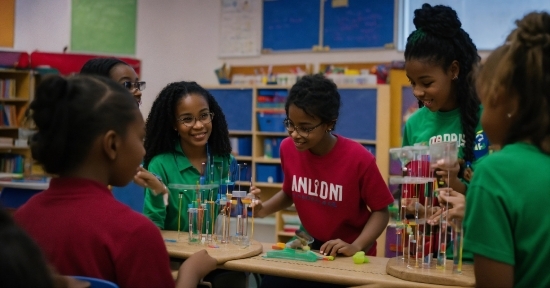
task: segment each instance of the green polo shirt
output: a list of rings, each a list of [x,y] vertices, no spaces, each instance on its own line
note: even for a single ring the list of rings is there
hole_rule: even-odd
[[[153,221],[156,226],[163,230],[178,230],[178,214],[180,202],[178,197],[182,191],[180,231],[188,231],[188,214],[187,212],[188,204],[192,204],[195,199],[196,195],[195,191],[169,188],[168,199],[168,206],[164,205],[163,195],[155,196],[148,187],[145,192],[144,211],[144,215]],[[169,187],[172,184],[182,184],[195,185],[200,178],[200,172],[190,162],[183,152],[179,143],[175,147],[175,151],[158,155],[154,157],[149,164],[148,170],[162,178],[163,183]],[[214,166],[217,170],[222,167],[223,173],[214,173],[214,183],[219,183],[220,175],[228,175],[229,164],[235,159],[231,154],[226,156],[214,156]],[[218,190],[215,189],[211,192],[215,200]]]

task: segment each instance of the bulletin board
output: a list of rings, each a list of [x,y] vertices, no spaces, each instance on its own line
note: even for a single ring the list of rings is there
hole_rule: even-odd
[[[381,48],[394,42],[394,15],[395,5],[394,0],[378,0],[374,1],[356,0],[348,0],[348,7],[332,7],[332,0],[325,1],[324,13],[323,46],[327,46],[331,49],[370,48]]]
[[[310,50],[315,46],[327,47],[331,50],[338,49],[376,48],[393,47],[394,38],[395,6],[395,0],[380,0],[376,1],[358,0],[337,1],[346,5],[333,5],[333,0],[264,0],[263,13],[262,48],[267,51]]]
[[[256,56],[261,54],[261,23],[262,0],[221,0],[221,8],[219,52],[219,57],[237,57]]]
[[[137,0],[96,0],[92,1],[86,0],[72,0],[71,31],[71,51],[94,52],[116,54],[135,55],[136,45],[136,26]]]
[[[263,12],[262,49],[269,51],[294,50],[311,50],[314,45],[318,45],[319,41],[320,11],[320,4],[319,0],[265,0],[263,6]]]
[[[367,89],[363,88],[359,89],[354,89],[342,88],[337,90],[341,96],[342,104],[337,124],[335,128],[336,133],[349,138],[356,139],[376,140],[377,112],[377,88]]]
[[[0,0],[0,47],[7,47],[12,48],[14,45],[14,24],[15,18],[14,20],[15,8],[15,0]]]

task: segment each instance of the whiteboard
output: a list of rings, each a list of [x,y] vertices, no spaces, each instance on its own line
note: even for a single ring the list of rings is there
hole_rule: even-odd
[[[262,22],[261,18],[262,12],[262,0],[221,0],[221,8],[219,52],[219,57],[237,57],[258,56],[261,52],[261,38]]]

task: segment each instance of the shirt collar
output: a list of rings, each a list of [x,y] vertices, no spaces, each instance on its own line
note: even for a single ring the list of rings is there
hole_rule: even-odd
[[[175,162],[176,160],[176,166],[178,167],[179,171],[183,171],[185,170],[193,167],[188,158],[184,154],[180,144],[179,141],[176,141],[175,148],[176,153],[182,156],[183,157],[178,157],[178,155],[177,154],[174,160]]]

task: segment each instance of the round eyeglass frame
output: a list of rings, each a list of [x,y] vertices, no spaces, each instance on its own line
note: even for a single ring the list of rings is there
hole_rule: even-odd
[[[301,137],[307,138],[312,131],[318,127],[325,123],[326,122],[322,122],[310,128],[305,128],[298,126],[293,125],[292,121],[287,118],[283,120],[284,125],[286,129],[289,134],[292,134],[292,132],[296,131],[298,135],[303,136]],[[306,132],[306,135],[301,134]]]
[[[203,125],[208,124],[212,122],[215,114],[212,112],[208,112],[210,113],[205,113],[211,116],[206,119],[202,120],[201,120],[194,116],[190,116],[193,117],[193,121],[189,126],[186,122],[185,124],[181,118],[184,117],[177,118],[177,120],[178,122],[186,126],[187,127],[192,127],[196,124],[197,120],[201,122]],[[186,117],[188,117],[189,116],[184,116]],[[209,122],[204,122],[207,121]]]
[[[132,92],[136,90],[136,89],[140,91],[144,91],[146,87],[146,82],[144,81],[139,81],[133,82],[129,81],[125,81],[124,83],[123,81],[123,86],[127,89]]]

